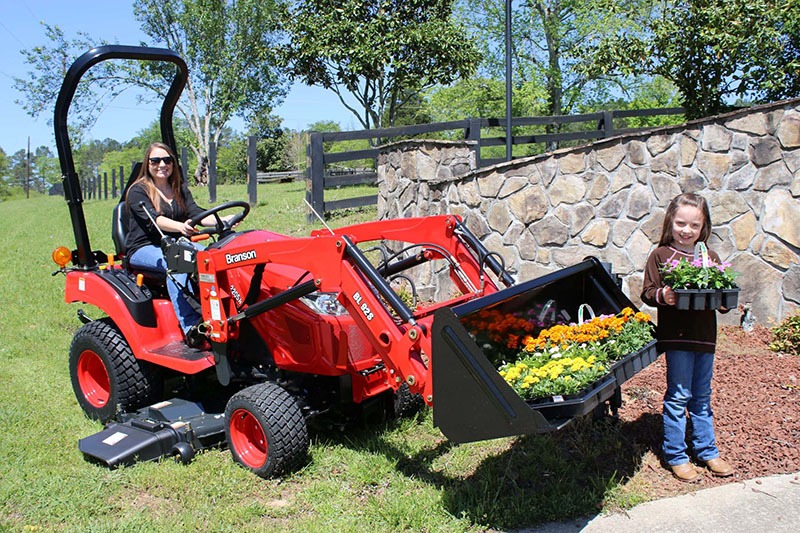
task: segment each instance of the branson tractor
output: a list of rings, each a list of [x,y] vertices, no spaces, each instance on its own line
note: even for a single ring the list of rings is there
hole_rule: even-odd
[[[298,239],[264,229],[237,231],[232,227],[251,210],[246,202],[231,202],[213,207],[195,219],[215,216],[217,224],[202,231],[215,239],[201,251],[184,239],[162,239],[169,274],[190,273],[195,305],[203,312],[200,329],[208,344],[200,349],[187,345],[165,289],[165,279],[131,269],[125,261],[125,201],[121,201],[109,215],[115,253],[92,250],[82,207],[82,194],[71,151],[67,126],[68,110],[81,76],[98,62],[115,59],[162,62],[176,69],[159,117],[163,142],[175,149],[171,115],[189,75],[184,61],[171,50],[113,45],[92,49],[76,60],[67,73],[55,108],[55,133],[76,248],[58,248],[53,255],[66,279],[65,301],[91,304],[105,316],[92,319],[81,308],[77,312],[83,324],[76,332],[69,351],[69,367],[76,400],[87,415],[106,424],[101,432],[79,440],[79,449],[90,459],[110,467],[172,455],[187,463],[199,448],[227,444],[235,460],[262,477],[284,474],[303,463],[309,445],[308,422],[317,416],[344,422],[368,413],[403,413],[423,403],[433,407],[433,422],[452,442],[464,442],[555,430],[619,397],[619,386],[626,376],[612,375],[577,400],[562,399],[538,405],[522,400],[498,373],[494,356],[486,352],[475,317],[488,311],[501,318],[537,313],[539,321],[574,321],[582,304],[590,304],[598,313],[614,313],[631,304],[605,267],[594,258],[534,280],[516,283],[497,254],[489,252],[458,216],[448,215],[369,222],[333,230],[325,228]],[[435,292],[448,297],[417,302],[414,272],[440,272],[450,287]],[[222,211],[236,214],[231,221],[218,215]],[[397,289],[397,279],[405,282],[405,290]]]

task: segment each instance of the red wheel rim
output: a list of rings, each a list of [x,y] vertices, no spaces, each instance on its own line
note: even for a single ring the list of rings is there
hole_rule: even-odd
[[[87,402],[95,408],[101,408],[106,406],[109,400],[111,388],[108,372],[104,363],[98,354],[91,350],[85,350],[79,355],[77,366],[77,377],[80,388]]]
[[[231,445],[243,463],[249,467],[254,469],[262,467],[266,462],[268,454],[268,446],[266,436],[261,425],[253,414],[245,409],[238,409],[232,413],[230,424],[230,435]]]

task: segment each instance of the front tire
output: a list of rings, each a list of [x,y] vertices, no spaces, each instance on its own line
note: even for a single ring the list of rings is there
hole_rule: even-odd
[[[268,478],[290,472],[302,465],[306,458],[309,445],[308,431],[305,419],[296,401],[286,390],[274,383],[266,382],[245,389],[232,396],[225,409],[227,442],[235,460],[262,478]]]
[[[69,358],[69,367],[73,390],[80,406],[88,417],[104,423],[114,419],[118,411],[126,411],[150,404],[157,400],[162,388],[161,380],[155,368],[135,358],[126,340],[110,320],[106,318],[90,322],[82,326],[76,333],[71,344]]]
[[[396,418],[411,418],[420,412],[425,406],[424,400],[420,394],[412,393],[406,383],[403,383],[393,395],[393,413]]]

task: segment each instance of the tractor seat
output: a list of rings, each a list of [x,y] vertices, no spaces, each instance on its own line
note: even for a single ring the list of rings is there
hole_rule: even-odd
[[[121,257],[125,257],[125,244],[127,232],[127,222],[126,205],[124,201],[121,201],[114,207],[112,217],[112,238],[117,256]]]
[[[126,203],[123,200],[114,207],[112,215],[112,238],[114,245],[116,255],[120,258],[125,269],[134,274],[142,273],[149,287],[153,288],[166,285],[166,274],[145,270],[139,270],[131,268],[128,262],[126,254],[125,245],[128,226],[128,218],[126,210]]]

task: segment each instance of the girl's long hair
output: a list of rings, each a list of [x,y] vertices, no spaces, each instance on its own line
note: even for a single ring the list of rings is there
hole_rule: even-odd
[[[697,208],[702,212],[704,219],[704,223],[697,241],[707,242],[711,232],[711,221],[709,208],[705,199],[701,196],[694,193],[684,193],[675,197],[670,203],[667,208],[662,228],[659,246],[668,246],[672,244],[672,228],[675,216],[678,209],[683,206],[691,206]]]
[[[143,187],[157,212],[161,214],[161,197],[157,192],[154,178],[149,171],[149,160],[151,152],[156,148],[160,148],[166,151],[173,159],[172,172],[168,180],[173,193],[173,197],[183,211],[185,205],[181,190],[182,182],[182,174],[174,151],[166,144],[159,142],[154,142],[146,149],[140,171],[134,183],[138,183]]]

